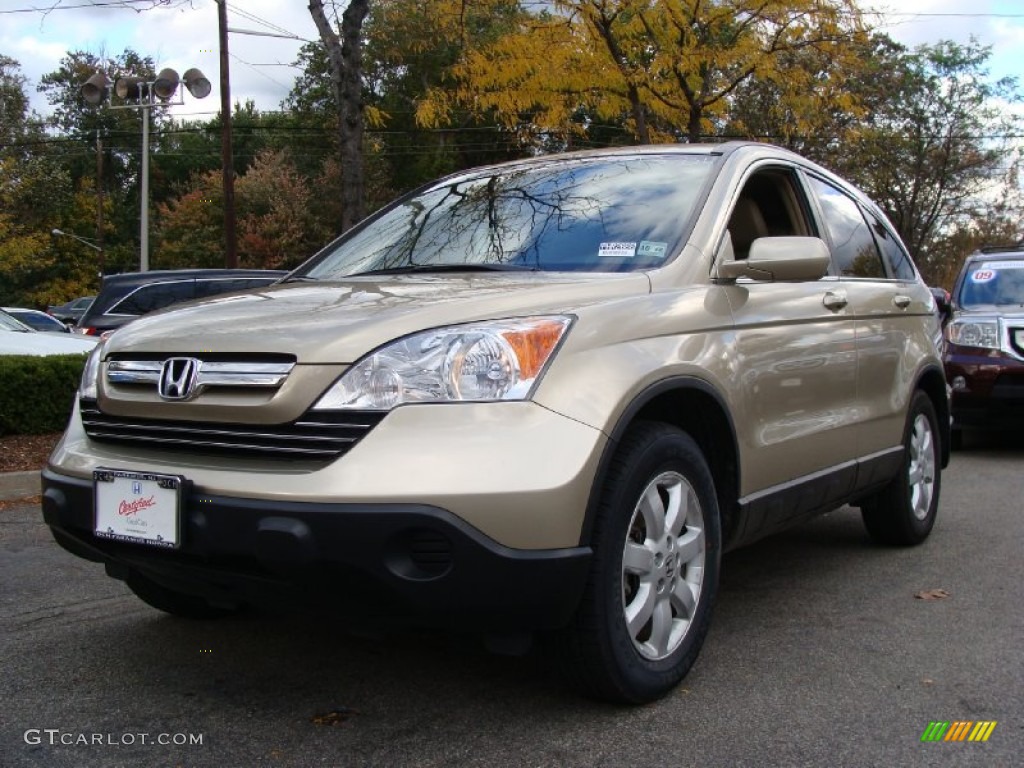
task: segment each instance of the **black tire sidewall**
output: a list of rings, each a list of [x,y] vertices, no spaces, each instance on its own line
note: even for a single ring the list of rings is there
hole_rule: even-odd
[[[916,541],[923,541],[929,534],[936,520],[941,481],[941,449],[937,415],[930,398],[919,390],[915,395],[908,419],[904,443],[906,451],[902,476],[903,502],[902,520],[910,537]],[[935,469],[932,492],[927,515],[924,519],[919,519],[913,512],[909,476],[911,462],[910,447],[913,436],[914,425],[919,415],[924,415],[928,421],[932,439],[933,461]]]
[[[935,523],[941,488],[941,440],[935,408],[926,394],[918,389],[911,401],[903,438],[904,455],[899,474],[866,505],[862,509],[862,515],[866,526],[873,539],[882,544],[903,546],[920,544],[928,537]],[[927,419],[931,430],[935,473],[929,509],[924,519],[920,519],[913,513],[909,474],[912,459],[910,450],[915,422],[921,414]]]
[[[611,675],[623,700],[642,702],[657,698],[679,682],[695,660],[707,631],[719,577],[721,553],[719,513],[711,474],[697,444],[681,430],[661,424],[647,425],[634,431],[615,472],[609,478],[595,533],[595,561],[592,573],[593,585],[598,591],[595,602]],[[622,569],[623,549],[633,512],[641,493],[654,478],[666,471],[675,471],[682,475],[693,488],[700,503],[704,519],[705,541],[705,562],[701,592],[692,624],[679,647],[665,659],[654,661],[643,658],[635,647],[625,624],[622,594]]]

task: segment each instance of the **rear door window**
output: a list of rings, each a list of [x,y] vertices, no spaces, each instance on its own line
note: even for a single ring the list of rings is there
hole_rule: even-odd
[[[833,259],[843,277],[882,278],[888,277],[872,234],[857,202],[834,185],[812,176],[811,184],[818,199],[831,240]]]

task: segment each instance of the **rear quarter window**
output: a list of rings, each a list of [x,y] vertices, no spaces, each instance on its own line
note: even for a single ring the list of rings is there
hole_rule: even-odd
[[[195,297],[194,280],[154,283],[141,286],[109,309],[106,314],[131,315],[142,315]]]

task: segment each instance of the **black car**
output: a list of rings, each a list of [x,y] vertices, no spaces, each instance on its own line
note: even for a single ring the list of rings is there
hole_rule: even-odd
[[[953,288],[950,319],[945,332],[947,342],[944,355],[946,377],[952,389],[952,440],[955,448],[961,442],[964,429],[1024,429],[1024,243],[1012,246],[984,248],[967,257]]]
[[[126,273],[104,277],[99,294],[78,323],[79,330],[85,334],[96,335],[115,330],[139,316],[182,302],[269,285],[288,273],[276,270],[215,269],[185,269]]]
[[[47,308],[46,313],[65,323],[77,324],[81,317],[91,305],[96,296],[86,296],[77,298],[60,305],[52,305]]]

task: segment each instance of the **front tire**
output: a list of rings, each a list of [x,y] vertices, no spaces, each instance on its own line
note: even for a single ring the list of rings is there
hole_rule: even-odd
[[[862,517],[871,538],[880,544],[905,546],[919,544],[927,538],[935,522],[941,485],[941,451],[938,422],[933,404],[925,393],[917,391],[912,399],[904,439],[904,459],[901,471],[890,483],[862,506]]]
[[[606,480],[593,531],[593,557],[589,579],[581,605],[571,625],[559,637],[564,669],[574,684],[591,696],[619,703],[646,703],[664,695],[683,679],[697,657],[709,625],[712,606],[718,585],[721,541],[719,514],[712,475],[698,445],[686,433],[666,424],[643,422],[632,427],[622,442]]]

